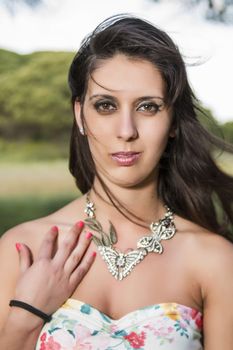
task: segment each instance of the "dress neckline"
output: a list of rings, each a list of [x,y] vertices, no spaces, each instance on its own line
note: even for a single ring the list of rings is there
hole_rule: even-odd
[[[88,306],[89,308],[102,315],[102,316],[106,321],[111,322],[115,322],[117,323],[129,317],[131,317],[135,314],[144,310],[155,309],[164,308],[162,309],[167,310],[167,313],[172,314],[172,313],[176,314],[177,312],[177,307],[179,307],[188,311],[188,310],[194,313],[196,317],[202,317],[204,313],[200,311],[196,308],[179,303],[175,302],[164,302],[153,304],[148,305],[131,311],[129,312],[117,319],[115,319],[111,317],[105,313],[96,308],[90,304],[75,298],[70,298],[61,306],[65,308],[68,307],[66,306],[76,309],[80,309],[80,307]]]

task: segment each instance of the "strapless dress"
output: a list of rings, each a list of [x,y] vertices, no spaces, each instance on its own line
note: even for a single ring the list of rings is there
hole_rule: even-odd
[[[131,312],[117,320],[112,319],[102,312],[90,305],[75,299],[68,299],[53,315],[51,322],[45,324],[40,333],[35,350],[129,350],[133,349],[146,350],[203,350],[202,339],[202,313],[196,309],[176,303],[163,303],[147,306]]]

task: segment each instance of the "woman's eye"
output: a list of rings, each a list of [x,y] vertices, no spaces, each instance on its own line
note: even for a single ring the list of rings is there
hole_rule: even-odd
[[[115,105],[109,102],[96,102],[94,105],[94,106],[97,111],[104,112],[114,111],[116,109]]]
[[[144,103],[144,104],[139,106],[137,110],[145,112],[155,113],[159,111],[161,106],[158,105],[154,103]]]

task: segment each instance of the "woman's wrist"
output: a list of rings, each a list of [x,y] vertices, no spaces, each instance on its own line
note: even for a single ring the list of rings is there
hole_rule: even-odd
[[[15,307],[11,307],[11,309],[8,315],[4,328],[7,332],[8,327],[12,332],[12,328],[13,326],[15,331],[16,329],[26,334],[36,331],[40,331],[44,325],[44,321],[39,317],[31,313],[24,309]]]
[[[45,313],[41,310],[37,308],[36,308],[32,305],[27,303],[20,300],[15,299],[11,299],[9,303],[9,306],[14,307],[18,307],[23,309],[39,317],[45,322],[50,322],[52,318],[52,315],[49,315]]]

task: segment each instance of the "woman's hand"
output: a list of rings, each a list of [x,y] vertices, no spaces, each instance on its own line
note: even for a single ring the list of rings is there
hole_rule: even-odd
[[[61,242],[60,246],[56,249],[58,234],[58,227],[53,227],[46,235],[39,250],[38,256],[32,263],[31,258],[32,255],[29,247],[24,244],[17,244],[20,258],[20,275],[16,287],[14,299],[28,303],[46,313],[51,314],[57,310],[72,294],[88,271],[94,260],[96,253],[87,254],[86,252],[91,240],[91,234],[87,233],[81,232],[84,226],[83,222],[79,222],[72,227]],[[36,316],[38,322],[44,322]]]

